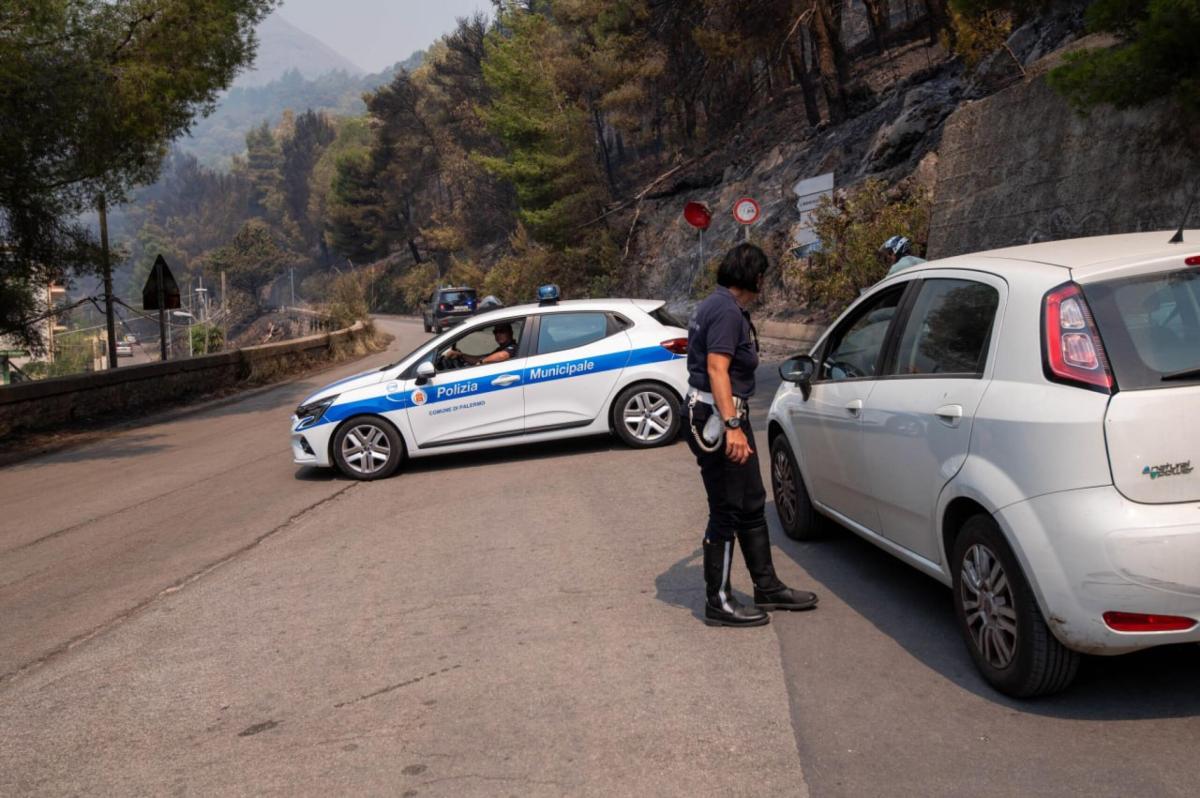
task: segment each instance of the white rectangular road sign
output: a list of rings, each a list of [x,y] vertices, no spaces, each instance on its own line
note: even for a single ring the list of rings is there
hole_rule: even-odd
[[[801,224],[796,233],[794,244],[799,247],[807,247],[817,242],[817,238],[812,226],[812,212],[817,207],[822,196],[832,196],[834,185],[834,173],[827,173],[816,177],[804,179],[796,183],[793,189],[798,198],[796,206],[801,215]]]

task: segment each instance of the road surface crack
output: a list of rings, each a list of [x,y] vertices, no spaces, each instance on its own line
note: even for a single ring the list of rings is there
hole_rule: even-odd
[[[96,627],[75,637],[43,654],[36,659],[0,675],[0,688],[18,677],[55,659],[74,648],[114,629],[153,605],[161,599],[177,592],[192,584],[257,547],[313,511],[333,501],[362,484],[355,482],[341,488],[334,493],[295,513],[281,523],[230,553],[204,566],[113,617]]]
[[[462,667],[461,663],[451,666],[384,687],[359,697],[335,704],[334,708],[342,708],[349,705],[376,697],[420,682],[426,679],[442,675]]]

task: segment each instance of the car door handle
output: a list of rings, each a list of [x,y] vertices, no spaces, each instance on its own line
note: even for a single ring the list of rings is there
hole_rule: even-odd
[[[955,404],[949,404],[936,409],[935,414],[939,420],[945,424],[952,427],[957,427],[963,416],[963,409],[961,405]]]
[[[494,386],[503,387],[511,385],[520,381],[521,377],[517,375],[503,375],[493,380],[491,384]]]
[[[847,412],[852,416],[857,417],[861,414],[864,404],[861,399],[856,399],[847,404],[846,407]]]

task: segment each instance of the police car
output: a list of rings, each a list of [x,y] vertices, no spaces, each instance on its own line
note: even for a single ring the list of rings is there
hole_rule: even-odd
[[[648,448],[669,443],[677,436],[681,422],[681,398],[687,390],[685,327],[668,313],[662,301],[630,299],[556,301],[557,289],[546,287],[538,291],[543,302],[484,313],[427,342],[396,363],[333,383],[304,400],[291,419],[291,445],[296,464],[338,468],[350,478],[369,480],[390,476],[408,458],[611,432],[632,448]]]

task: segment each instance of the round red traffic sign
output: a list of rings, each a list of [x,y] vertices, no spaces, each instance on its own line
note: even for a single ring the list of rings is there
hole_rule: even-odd
[[[711,212],[704,203],[696,202],[689,202],[685,205],[684,212],[684,217],[688,224],[700,230],[705,230],[710,226],[712,218]]]
[[[733,215],[736,221],[744,225],[748,225],[752,224],[758,220],[760,213],[760,207],[754,199],[747,197],[743,197],[736,201],[733,207]]]

